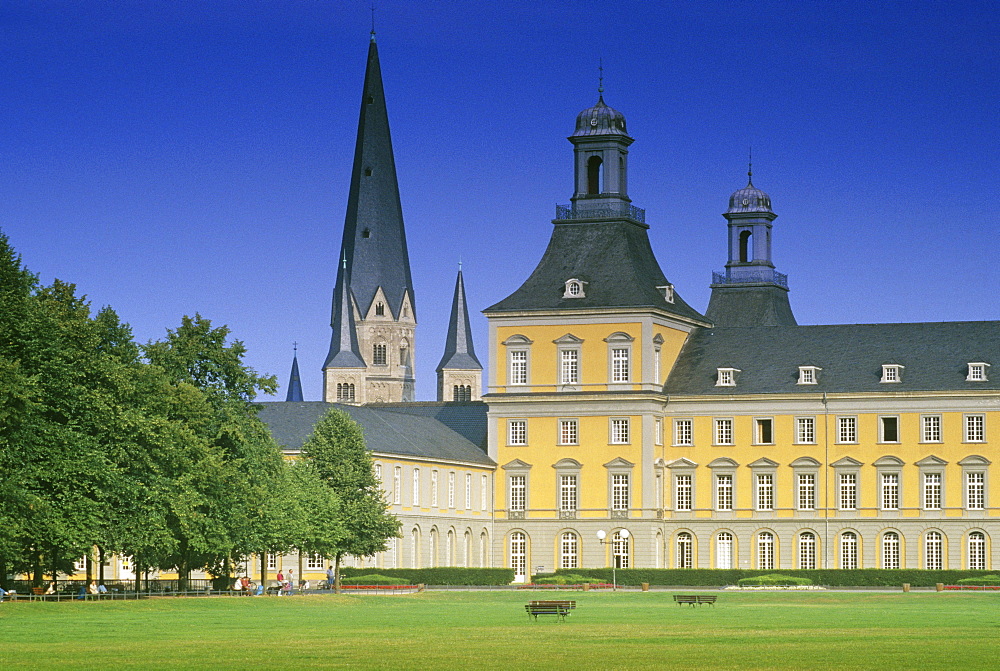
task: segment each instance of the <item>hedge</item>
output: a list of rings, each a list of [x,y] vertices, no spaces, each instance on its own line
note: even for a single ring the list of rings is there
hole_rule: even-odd
[[[812,580],[799,576],[793,576],[778,574],[768,574],[766,575],[756,576],[743,578],[738,581],[738,585],[743,586],[774,586],[797,585],[799,586],[812,585]]]
[[[533,584],[537,584],[544,585],[548,584],[555,585],[570,585],[593,584],[601,584],[603,581],[599,579],[586,577],[576,574],[561,574],[547,577],[540,577],[533,580]]]
[[[468,586],[485,586],[508,585],[514,581],[514,570],[507,568],[478,568],[436,567],[421,569],[394,569],[382,568],[376,569],[379,575],[399,580],[398,584],[455,585]],[[345,578],[372,574],[373,568],[341,567],[342,583]]]
[[[990,574],[986,571],[957,570],[881,569],[860,569],[852,570],[830,569],[811,570],[782,570],[782,574],[810,579],[814,585],[846,587],[897,587],[906,582],[915,587],[934,587],[937,583],[954,584],[965,578],[979,579]],[[619,585],[637,586],[643,583],[664,586],[720,586],[735,585],[743,578],[775,573],[772,570],[720,569],[616,569],[615,579]],[[573,574],[596,578],[608,583],[612,582],[612,568],[584,569],[560,569],[554,573],[544,575]]]
[[[393,577],[376,574],[363,575],[348,577],[342,577],[341,583],[348,585],[392,585],[411,584],[407,579],[399,577]]]
[[[965,585],[1000,585],[1000,575],[983,575],[985,576],[965,578],[959,580],[954,584]]]

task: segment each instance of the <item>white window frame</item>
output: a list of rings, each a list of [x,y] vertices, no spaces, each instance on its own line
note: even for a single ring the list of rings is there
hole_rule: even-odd
[[[796,426],[795,444],[816,444],[816,426],[815,417],[807,416],[809,417],[795,417]]]
[[[802,385],[814,385],[818,384],[818,373],[823,369],[816,366],[798,366],[799,374],[797,384]]]
[[[512,419],[508,421],[508,446],[522,446],[527,445],[527,420],[523,419]]]
[[[881,567],[884,569],[901,569],[901,539],[898,533],[894,531],[886,531],[881,538]]]
[[[967,470],[964,472],[965,494],[965,506],[966,510],[985,510],[986,506],[986,474],[984,470]]]
[[[817,541],[816,534],[810,531],[803,531],[798,534],[798,568],[801,570],[814,570],[816,567],[816,555]]]
[[[579,503],[578,490],[578,475],[574,473],[559,475],[559,510],[562,512],[577,512]]]
[[[717,367],[717,375],[716,386],[736,386],[738,373],[742,370],[732,367]]]
[[[693,558],[693,547],[694,543],[692,533],[684,531],[678,533],[676,537],[676,568],[681,569],[689,569],[694,567]]]
[[[561,385],[578,385],[580,382],[580,349],[577,347],[560,347],[559,352],[559,373]]]
[[[904,366],[897,364],[882,364],[882,376],[880,382],[884,384],[892,384],[901,383]]]
[[[857,416],[837,416],[837,444],[858,444],[858,420]]]
[[[394,467],[393,484],[393,504],[401,504],[401,473],[402,469],[399,465]]]
[[[713,445],[720,446],[730,446],[734,445],[734,422],[733,418],[714,418],[714,440]]]
[[[774,473],[757,473],[755,476],[755,508],[757,511],[770,512],[774,510]]]
[[[626,417],[612,417],[609,421],[609,444],[631,444],[630,427],[630,418]]]
[[[480,511],[487,511],[488,507],[488,502],[489,482],[487,474],[481,474],[480,480],[481,484],[480,491]]]
[[[900,508],[900,495],[901,489],[900,476],[900,472],[883,472],[879,474],[879,500],[880,510],[887,511],[898,511]]]
[[[921,415],[921,443],[938,443],[942,442],[942,418],[940,414]]]
[[[688,473],[679,473],[674,475],[674,510],[681,512],[688,512],[693,510],[693,475]]]
[[[923,509],[938,511],[942,509],[943,493],[943,474],[939,472],[926,472],[922,474],[923,485],[922,489]]]
[[[986,442],[986,416],[982,413],[970,413],[964,415],[963,423],[964,427],[964,443],[981,443]]]
[[[840,569],[851,570],[861,568],[859,563],[860,555],[859,548],[860,542],[858,534],[853,531],[844,531],[839,534],[840,556]]]
[[[845,511],[853,511],[857,510],[858,496],[858,473],[854,472],[842,472],[838,474],[838,510]]]
[[[989,363],[981,362],[970,362],[968,365],[968,369],[966,381],[973,382],[988,382],[988,369],[991,365]]]
[[[611,383],[627,383],[631,381],[630,370],[630,348],[624,347],[616,347],[611,349],[612,367]]]
[[[925,533],[924,540],[924,570],[943,570],[945,561],[944,558],[944,546],[945,542],[944,535],[940,532],[936,530],[930,530]]]
[[[527,475],[521,474],[513,474],[508,476],[508,511],[522,512],[526,509],[527,497]]]
[[[627,473],[612,473],[611,478],[612,502],[611,509],[614,511],[628,511],[630,508],[630,495],[631,491],[630,484],[630,475]]]
[[[879,443],[897,444],[901,442],[901,424],[899,415],[881,415],[878,417]],[[888,435],[887,425],[894,425],[896,435],[894,440],[890,440]]]
[[[455,509],[456,489],[456,474],[453,470],[448,473],[448,509]]]
[[[561,534],[560,543],[560,569],[567,569],[578,568],[579,564],[579,538],[576,533],[567,531]]]
[[[674,433],[673,446],[694,446],[693,435],[693,419],[689,418],[675,418],[673,421],[673,431]]]
[[[558,445],[579,445],[579,427],[577,418],[561,418],[559,421],[559,433],[558,438],[559,440]]]
[[[968,533],[967,542],[967,564],[969,570],[987,570],[987,549],[986,536],[983,531],[974,530]]]
[[[715,510],[721,512],[732,512],[734,508],[734,475],[730,473],[718,473],[714,475],[715,487]]]
[[[431,492],[431,507],[434,508],[438,507],[439,498],[438,493],[439,488],[438,477],[438,469],[431,470],[430,488]]]
[[[412,496],[411,501],[412,507],[416,508],[420,506],[420,471],[419,467],[414,467],[412,473]]]
[[[654,423],[654,444],[659,445],[663,445],[663,420],[660,418],[655,418]]]
[[[757,570],[773,570],[775,567],[775,535],[768,531],[763,531],[756,534],[757,554]]]
[[[471,510],[472,506],[472,473],[466,473],[465,480],[465,503],[464,510]]]
[[[815,473],[796,473],[796,509],[802,511],[814,511],[816,508],[817,490],[817,478]]]
[[[754,445],[771,445],[775,444],[774,426],[775,423],[773,417],[754,417]],[[766,430],[768,435],[764,435]],[[764,439],[769,437],[769,441]]]

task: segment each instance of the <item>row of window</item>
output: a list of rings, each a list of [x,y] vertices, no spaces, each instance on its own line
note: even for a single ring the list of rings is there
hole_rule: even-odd
[[[388,365],[387,344],[383,342],[377,342],[372,345],[372,365]],[[409,359],[409,352],[408,345],[405,341],[400,345],[399,352],[399,364],[402,366],[407,366],[410,364]]]
[[[964,475],[963,507],[967,510],[984,510],[987,504],[986,487],[987,483],[986,472],[978,470],[965,470]],[[878,486],[878,506],[880,510],[895,511],[900,509],[901,493],[901,474],[897,472],[881,472],[877,474]],[[944,474],[938,471],[921,473],[921,509],[930,511],[941,510],[944,502]],[[793,499],[797,510],[810,511],[817,509],[817,473],[797,473],[794,477]],[[842,511],[858,510],[859,492],[859,474],[855,472],[839,472],[836,481],[836,507]],[[771,473],[756,473],[753,479],[754,511],[773,511],[775,507],[775,475]],[[734,475],[729,473],[717,473],[714,478],[714,510],[725,512],[734,510]],[[674,476],[674,511],[693,511],[694,491],[694,475],[685,473],[679,473]]]
[[[574,513],[579,510],[579,475],[573,474],[559,474],[557,481],[557,495],[558,509],[560,513]],[[626,473],[611,473],[609,481],[610,510],[614,511],[627,512],[630,506],[630,475]],[[527,475],[516,474],[508,476],[508,512],[518,513],[527,510]]]
[[[898,364],[883,364],[880,383],[887,384],[897,384],[902,382],[905,366]],[[968,362],[967,367],[967,374],[965,380],[969,382],[988,382],[987,372],[990,364],[982,362]],[[819,384],[820,373],[823,369],[816,366],[799,366],[797,385],[812,385]],[[716,386],[737,386],[737,379],[742,370],[732,367],[717,367],[717,375]]]
[[[607,378],[610,383],[628,383],[632,381],[632,361],[631,352],[634,339],[626,333],[617,332],[604,339],[608,346],[607,353]],[[582,346],[584,340],[568,334],[555,341],[557,348],[557,366],[558,384],[564,386],[581,384]],[[530,377],[530,353],[532,341],[521,335],[514,335],[502,343],[508,348],[507,353],[508,372],[507,385],[528,385]],[[664,341],[658,336],[654,341],[654,380],[660,381],[660,344]]]
[[[970,413],[963,416],[963,441],[969,443],[986,442],[986,415],[978,413]],[[921,443],[943,443],[942,416],[938,414],[920,415],[919,438]],[[836,444],[855,444],[859,443],[858,416],[836,416]],[[794,417],[794,444],[817,444],[816,416]],[[879,443],[901,443],[900,417],[896,415],[883,415],[878,417]],[[753,418],[753,444],[763,445],[775,443],[774,419],[769,417]],[[734,445],[734,418],[713,418],[713,445]],[[674,422],[674,446],[694,446],[694,420],[690,418],[676,418]]]
[[[562,569],[579,568],[581,564],[581,553],[582,543],[579,534],[568,530],[559,536],[558,567]],[[528,535],[522,531],[513,531],[509,538],[509,559],[510,567],[514,569],[516,579],[520,579],[527,575],[527,563]],[[616,530],[612,535],[610,541],[594,541],[603,544],[610,544],[612,565],[616,568],[629,568],[631,552],[629,535]]]
[[[630,418],[624,417],[611,417],[608,424],[609,436],[608,440],[609,444],[631,444]],[[557,437],[559,445],[579,445],[579,420],[575,418],[559,418]],[[527,419],[508,420],[507,444],[511,446],[522,446],[528,444]]]
[[[460,474],[451,470],[446,473],[447,488],[443,500],[440,479],[440,470],[430,468],[429,501],[425,502],[421,492],[422,476],[420,467],[412,467],[411,472],[410,502],[413,507],[424,507],[473,510],[473,473],[465,473],[464,478],[460,480]],[[403,467],[395,465],[390,493],[390,501],[394,504],[403,504]],[[489,480],[487,474],[480,474],[479,483],[479,510],[484,512],[489,511]],[[382,482],[382,464],[375,463],[375,475]],[[464,484],[463,490],[459,491],[459,487]]]

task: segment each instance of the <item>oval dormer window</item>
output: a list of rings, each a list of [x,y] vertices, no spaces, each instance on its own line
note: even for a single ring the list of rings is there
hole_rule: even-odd
[[[573,278],[566,281],[564,289],[564,298],[581,298],[585,297],[584,286],[586,283],[576,278]]]

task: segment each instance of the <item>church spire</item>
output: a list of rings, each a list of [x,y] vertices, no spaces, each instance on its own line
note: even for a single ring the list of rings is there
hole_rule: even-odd
[[[304,400],[302,390],[298,364],[297,361],[297,343],[293,347],[293,359],[285,401],[288,402],[300,402]]]
[[[444,354],[437,368],[438,380],[438,400],[468,401],[480,399],[482,367],[475,354],[464,286],[463,274],[460,267],[457,277]]]
[[[395,166],[377,47],[373,33],[369,44],[353,167],[341,248],[341,260],[333,302],[333,334],[330,353],[324,366],[324,400],[364,403],[414,401],[414,363],[415,305]]]

